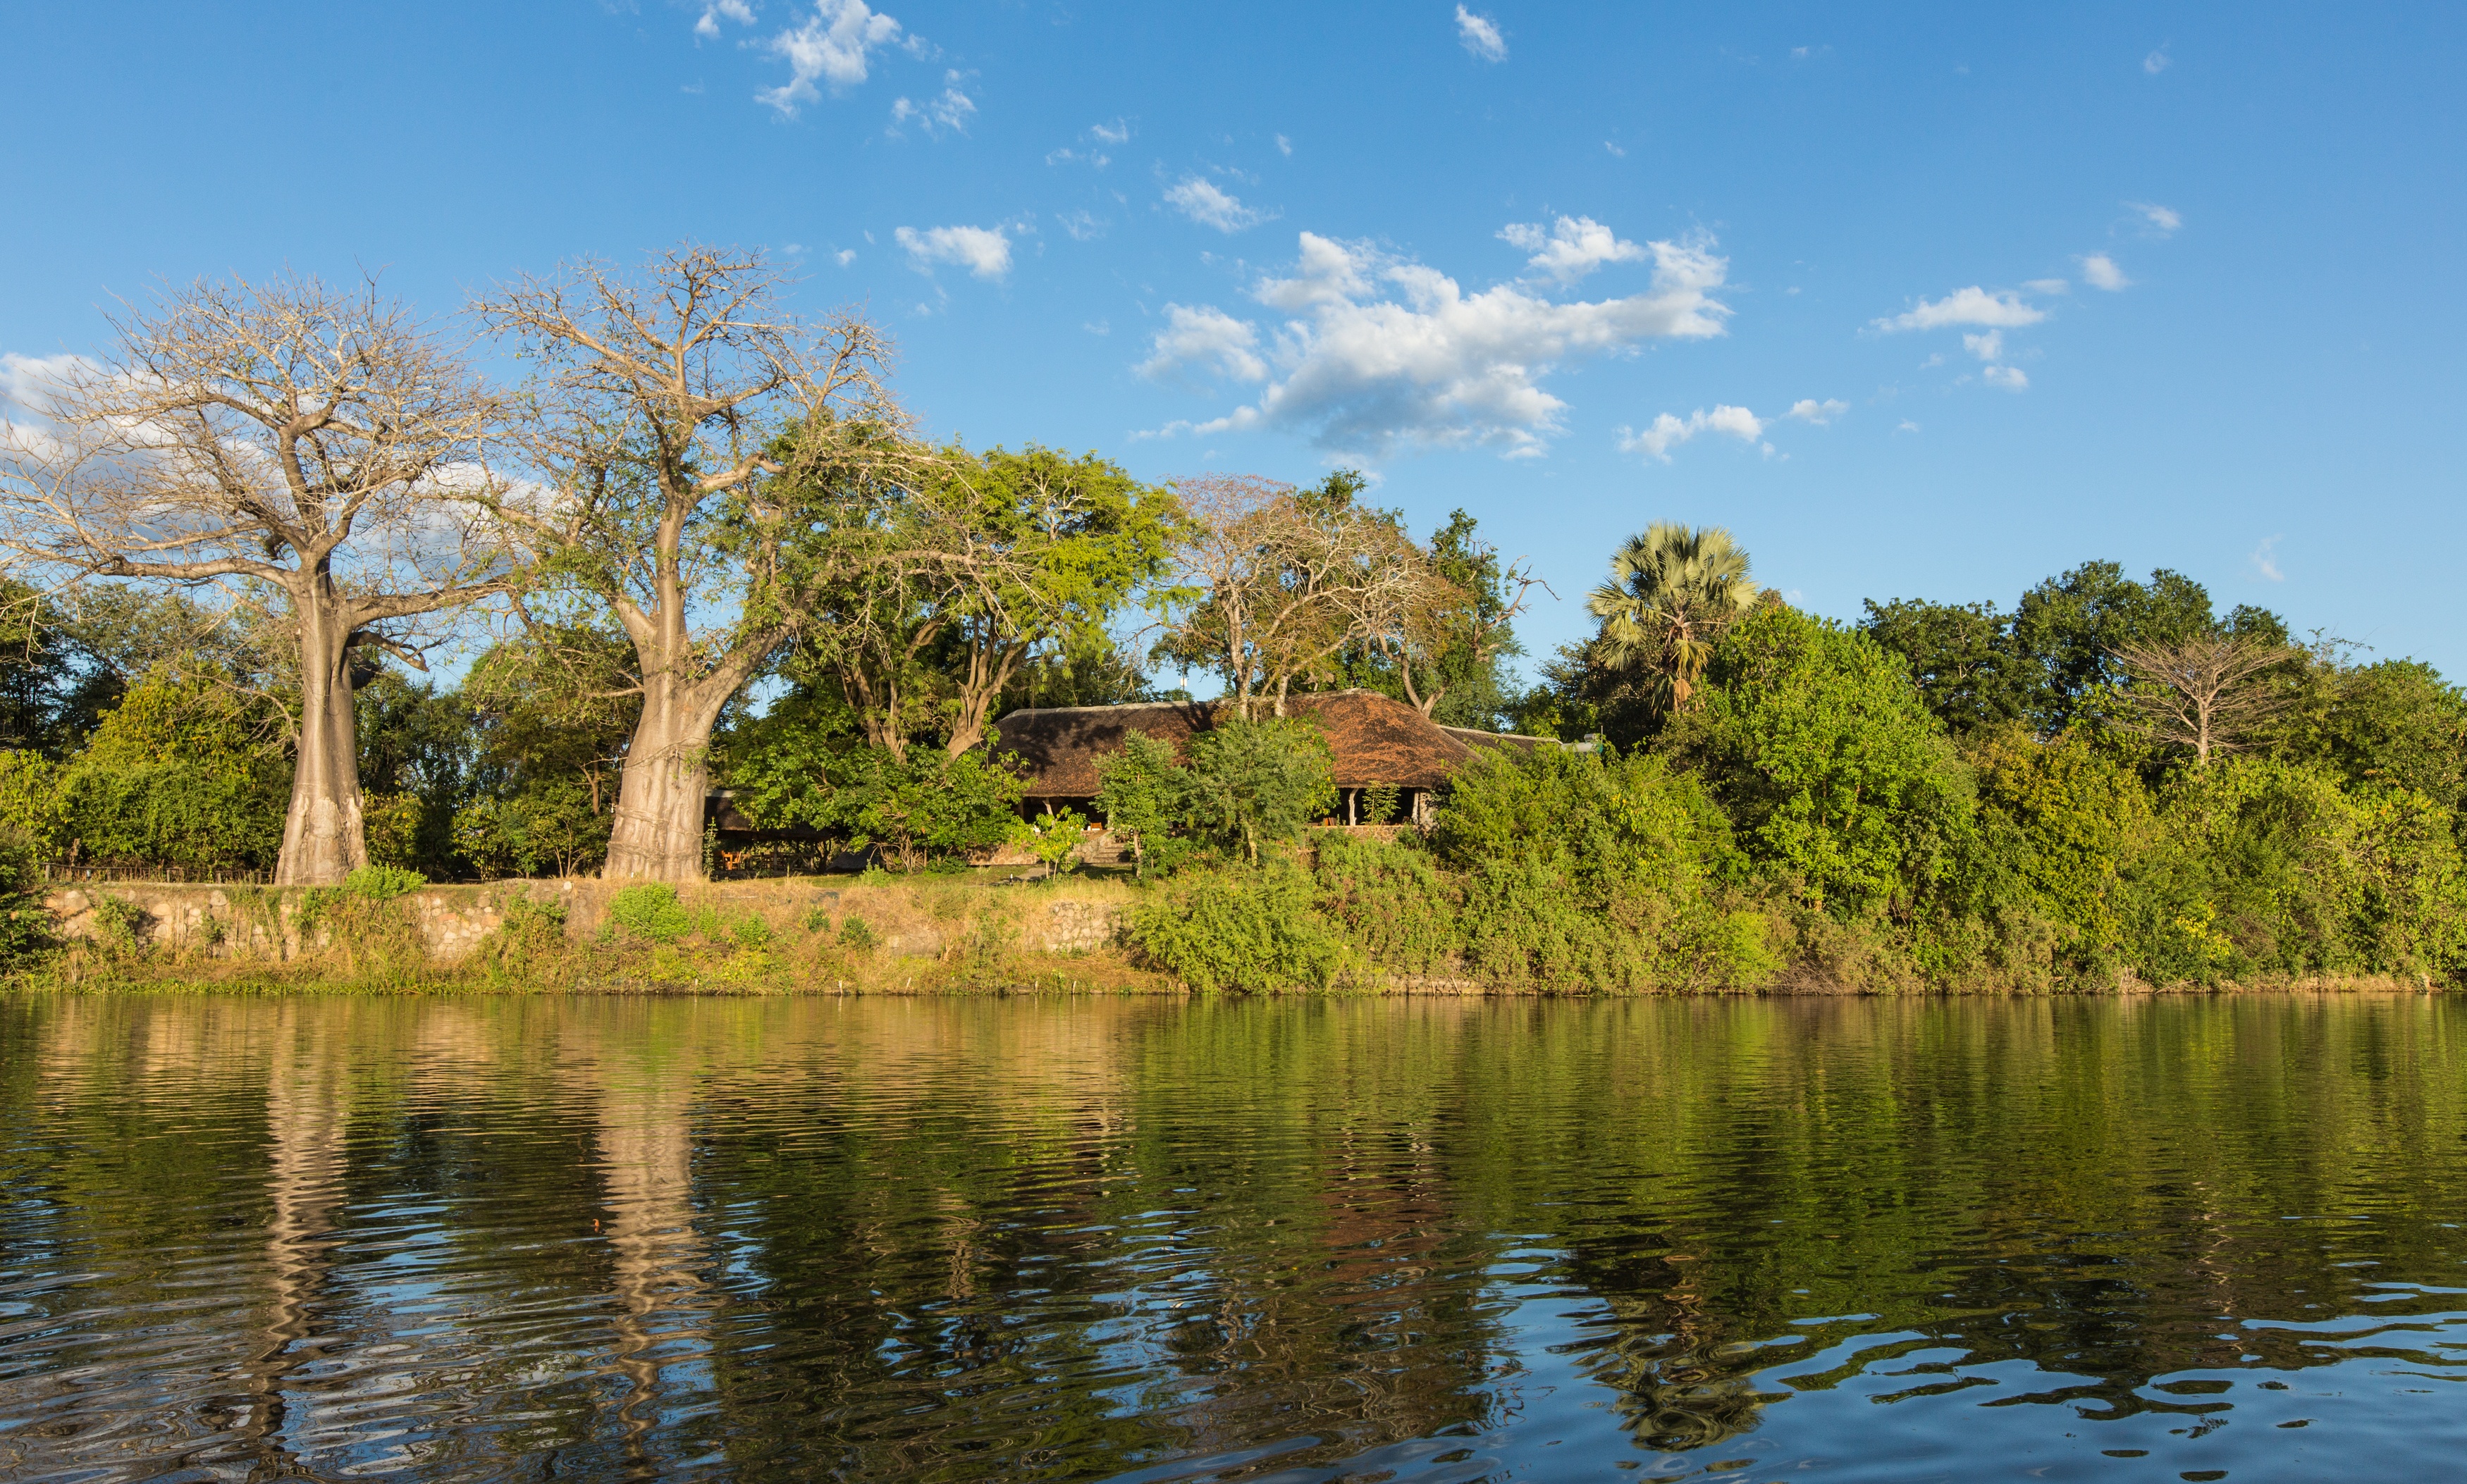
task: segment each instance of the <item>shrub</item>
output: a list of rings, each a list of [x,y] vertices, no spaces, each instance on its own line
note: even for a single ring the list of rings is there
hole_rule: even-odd
[[[1084,836],[1088,821],[1075,810],[1067,808],[1042,816],[1031,823],[1032,836],[1029,843],[1030,851],[1052,871],[1066,872],[1078,866],[1075,854]]]
[[[347,875],[342,887],[346,892],[370,901],[382,902],[418,890],[428,885],[426,878],[419,871],[385,866],[371,866],[354,870]]]
[[[1188,821],[1196,833],[1257,865],[1262,843],[1295,840],[1308,821],[1325,812],[1335,799],[1331,750],[1317,725],[1301,719],[1229,722],[1199,733],[1191,740]]]
[[[1097,766],[1100,787],[1095,802],[1112,833],[1129,839],[1134,853],[1136,877],[1146,876],[1150,860],[1173,827],[1182,822],[1188,811],[1191,786],[1190,775],[1176,762],[1173,747],[1144,733],[1133,731],[1126,734],[1124,752],[1100,758]]]
[[[608,918],[633,935],[654,943],[670,944],[685,935],[692,927],[691,915],[679,904],[675,887],[667,883],[642,882],[623,887],[610,899]]]
[[[838,934],[839,944],[857,952],[868,952],[879,945],[879,937],[862,916],[852,913],[843,919]]]
[[[751,951],[763,949],[772,941],[774,933],[770,924],[757,911],[749,910],[743,918],[736,925],[733,936],[741,948]]]
[[[1657,747],[1698,770],[1733,821],[1740,842],[1774,886],[1841,918],[1880,911],[1903,922],[1958,906],[1960,866],[1976,857],[1972,783],[1937,721],[1923,706],[1906,663],[1863,633],[1783,607],[1764,609],[1733,626],[1715,646],[1702,707],[1674,718]]]
[[[978,749],[953,758],[934,748],[911,747],[903,760],[879,748],[862,748],[845,754],[835,765],[830,819],[848,831],[856,849],[880,843],[891,864],[903,872],[915,872],[935,862],[1007,843],[1027,832],[1015,810],[1026,787],[1010,756],[996,758]]]
[[[1458,917],[1461,882],[1441,875],[1429,852],[1419,846],[1358,838],[1331,830],[1314,832],[1316,908],[1376,969],[1419,975],[1453,971],[1460,945]]]
[[[1353,956],[1315,912],[1312,880],[1292,863],[1275,859],[1260,869],[1224,868],[1192,872],[1133,913],[1130,936],[1143,956],[1203,993],[1235,990],[1259,991],[1303,986],[1328,988]]]

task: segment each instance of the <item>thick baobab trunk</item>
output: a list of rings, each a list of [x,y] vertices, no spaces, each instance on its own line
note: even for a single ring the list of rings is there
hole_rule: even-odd
[[[302,710],[295,775],[275,880],[277,886],[338,884],[352,870],[368,866],[362,797],[357,775],[355,712],[349,671],[351,624],[340,604],[312,597],[294,601],[301,649]]]
[[[645,679],[644,709],[628,748],[622,774],[613,832],[603,875],[608,878],[684,882],[704,878],[703,839],[708,780],[707,751],[717,714],[736,686],[714,676],[694,685],[680,685],[656,672]]]

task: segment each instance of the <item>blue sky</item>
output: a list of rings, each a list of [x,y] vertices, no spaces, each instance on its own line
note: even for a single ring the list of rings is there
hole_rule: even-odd
[[[1152,479],[1214,469],[1304,480],[1358,464],[1425,530],[1460,505],[1557,588],[1525,628],[1536,651],[1585,632],[1580,601],[1615,542],[1656,518],[1730,526],[1763,578],[1817,612],[1855,618],[1865,596],[1999,600],[2086,558],[2180,569],[2237,601],[2467,677],[2454,571],[2466,522],[2459,498],[2463,11],[2455,7],[1842,7],[1155,5],[532,0],[528,5],[0,6],[0,70],[18,127],[0,166],[0,353],[8,363],[94,349],[109,299],[201,274],[382,269],[392,289],[442,313],[490,281],[585,253],[625,258],[686,238],[761,245],[798,265],[808,308],[862,304],[897,337],[899,390],[936,434],[1101,451]]]

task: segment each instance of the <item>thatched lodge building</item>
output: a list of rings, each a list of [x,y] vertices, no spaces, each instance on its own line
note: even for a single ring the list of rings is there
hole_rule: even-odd
[[[1398,790],[1397,819],[1426,823],[1449,782],[1479,748],[1552,746],[1547,739],[1439,726],[1413,707],[1372,690],[1352,689],[1287,696],[1286,713],[1316,722],[1331,744],[1334,782],[1341,793],[1335,815],[1342,823],[1363,822],[1364,798],[1374,791]],[[1099,759],[1123,752],[1127,733],[1141,731],[1184,753],[1193,735],[1238,714],[1233,700],[1159,702],[1093,707],[1030,708],[1011,712],[999,722],[995,751],[1016,753],[1029,783],[1024,808],[1031,814],[1070,807],[1093,814]],[[1255,716],[1268,714],[1270,701],[1254,700]]]

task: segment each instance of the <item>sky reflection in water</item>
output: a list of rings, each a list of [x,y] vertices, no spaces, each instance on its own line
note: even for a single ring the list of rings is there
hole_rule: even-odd
[[[1182,1002],[1120,1001],[17,1000],[0,1011],[0,1477],[812,1477],[929,1479],[2280,1478],[2438,1476],[2467,1445],[2467,1248],[2457,1240],[2467,1176],[2467,1008],[2434,998],[2116,1001]]]

